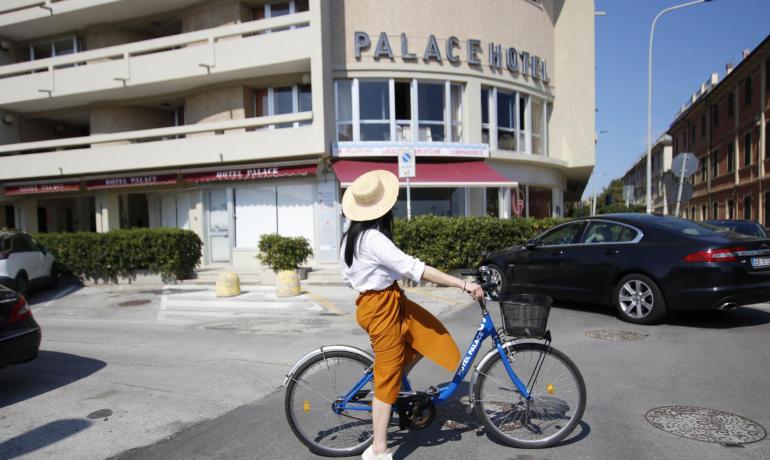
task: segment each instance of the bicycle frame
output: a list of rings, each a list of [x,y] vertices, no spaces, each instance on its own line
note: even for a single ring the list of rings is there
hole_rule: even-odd
[[[450,383],[433,396],[432,401],[436,406],[447,401],[459,387],[470,369],[479,351],[481,343],[491,336],[503,364],[509,376],[521,395],[530,400],[531,396],[525,385],[514,372],[489,312],[483,307],[482,319],[474,338],[471,342]],[[371,406],[351,401],[373,377],[373,370],[371,366],[348,393],[343,397],[341,401],[334,404],[335,410],[339,412],[346,411],[371,411]],[[403,389],[408,392],[413,391],[405,375],[402,381]]]

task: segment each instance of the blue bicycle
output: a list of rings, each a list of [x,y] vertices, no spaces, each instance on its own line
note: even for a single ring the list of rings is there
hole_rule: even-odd
[[[475,367],[470,383],[470,402],[476,414],[490,435],[505,444],[519,448],[539,448],[552,446],[570,434],[581,420],[586,405],[586,390],[582,376],[573,362],[565,355],[551,346],[550,332],[545,329],[550,297],[526,295],[501,302],[504,328],[496,329],[484,300],[479,300],[482,320],[451,382],[447,385],[425,391],[413,391],[405,376],[394,412],[398,412],[400,428],[420,429],[427,427],[435,418],[435,407],[449,400],[470,370],[484,340],[491,336],[494,346]],[[305,355],[290,370],[285,380],[285,410],[289,425],[296,436],[314,453],[327,456],[351,456],[361,454],[372,442],[371,402],[373,397],[373,357],[361,349],[346,345],[323,346]],[[484,267],[473,274],[486,292],[495,285],[489,282],[490,273]],[[523,342],[521,338],[540,338],[539,342]],[[533,324],[530,311],[535,311],[536,320]]]

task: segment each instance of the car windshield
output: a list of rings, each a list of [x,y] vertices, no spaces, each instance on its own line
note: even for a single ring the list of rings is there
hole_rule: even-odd
[[[669,217],[662,217],[655,220],[655,223],[675,233],[690,236],[712,236],[720,233],[719,229],[711,225],[698,223],[688,220]]]

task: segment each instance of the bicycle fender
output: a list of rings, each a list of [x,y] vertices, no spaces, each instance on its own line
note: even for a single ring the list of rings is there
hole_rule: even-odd
[[[476,366],[472,377],[470,382],[469,389],[469,397],[470,407],[473,408],[475,404],[474,397],[474,390],[477,379],[481,369],[493,356],[498,355],[498,351],[496,347],[494,347],[486,354]],[[518,342],[514,341],[509,341],[502,344],[502,347],[507,350],[508,347],[513,346]]]
[[[367,352],[359,348],[347,345],[331,345],[329,346],[322,346],[308,353],[299,359],[292,367],[285,377],[282,386],[286,386],[297,370],[300,366],[310,359],[327,352],[334,351],[345,351],[353,353],[368,359],[373,362],[374,358]]]

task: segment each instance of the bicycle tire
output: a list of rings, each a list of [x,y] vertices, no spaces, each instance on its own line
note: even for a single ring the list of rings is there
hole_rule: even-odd
[[[474,396],[474,409],[477,416],[491,436],[502,443],[519,448],[541,448],[553,446],[562,440],[572,432],[581,420],[586,405],[586,390],[583,378],[575,364],[563,353],[542,343],[527,343],[509,344],[506,350],[515,373],[528,388],[532,398],[528,405],[507,374],[499,354],[495,354],[480,370],[473,392]],[[553,421],[558,431],[541,439],[525,439],[514,431],[524,434],[534,432],[528,427],[537,427],[531,415],[538,416],[545,422]],[[507,389],[505,398],[511,398],[502,402],[491,399],[494,384],[504,385]],[[495,405],[510,406],[509,415],[502,417],[495,416],[492,410]],[[536,357],[543,357],[543,363],[535,381],[528,385],[528,381],[534,372]],[[555,382],[551,376],[554,363],[559,363],[557,377],[570,376],[567,382]],[[574,393],[569,401],[558,398],[569,393]],[[571,410],[571,415],[566,423],[561,422]],[[533,369],[528,374],[524,369]],[[560,374],[566,368],[569,372]]]
[[[352,456],[361,454],[373,441],[373,427],[371,421],[371,411],[355,411],[356,414],[338,414],[333,411],[332,405],[335,400],[351,389],[363,374],[372,364],[371,360],[357,354],[345,351],[330,351],[311,358],[300,366],[286,386],[284,407],[288,423],[295,436],[314,453],[325,456]],[[331,376],[331,366],[338,367],[347,366],[351,371],[336,382]],[[322,421],[329,420],[332,427],[317,426],[314,419],[309,418],[310,412],[321,417]],[[363,388],[368,391],[369,397],[363,401],[370,403],[374,393],[371,381]],[[310,388],[311,384],[315,384],[308,394],[298,395],[301,389]],[[341,441],[342,445],[332,446],[324,444]],[[350,420],[361,422],[350,426]],[[315,374],[320,378],[314,379]],[[349,443],[345,439],[352,439]]]

